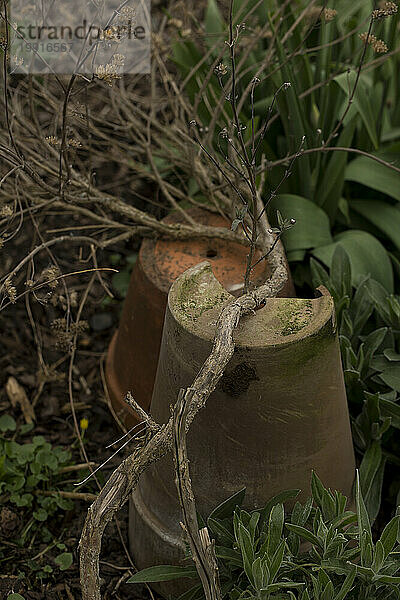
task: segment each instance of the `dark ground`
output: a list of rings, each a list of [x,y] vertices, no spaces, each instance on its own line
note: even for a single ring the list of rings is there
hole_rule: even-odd
[[[15,438],[18,443],[30,442],[33,436],[41,435],[54,446],[70,449],[72,454],[71,464],[84,463],[85,459],[79,444],[71,408],[71,401],[68,390],[71,355],[62,338],[49,326],[54,319],[66,317],[66,311],[62,304],[63,288],[60,282],[46,305],[42,303],[45,292],[41,289],[38,300],[31,294],[0,311],[0,414],[11,414],[17,422],[17,435],[6,434],[7,439]],[[135,244],[131,242],[98,255],[98,266],[108,266],[117,262],[122,275],[114,281],[120,293],[113,288],[111,273],[103,274],[102,279],[113,292],[115,299],[107,299],[104,285],[96,275],[82,311],[81,321],[87,321],[88,327],[78,338],[76,352],[72,366],[72,397],[78,424],[83,417],[90,421],[82,442],[89,459],[98,465],[113,452],[105,446],[123,435],[109,409],[102,380],[105,352],[118,321],[123,283],[129,276],[130,263],[134,260]],[[45,523],[54,540],[65,544],[65,552],[73,552],[73,564],[66,571],[59,571],[53,560],[61,552],[52,546],[53,540],[42,542],[37,534],[28,535],[23,545],[19,542],[21,533],[31,517],[32,510],[10,503],[7,494],[0,493],[0,599],[7,598],[9,592],[20,592],[26,600],[80,599],[77,545],[89,502],[73,501],[73,510],[59,511]],[[115,522],[107,528],[103,541],[101,576],[104,582],[102,588],[104,600],[149,597],[145,587],[123,583],[134,570],[127,552],[127,506],[118,515],[119,533]],[[25,390],[29,400],[34,406],[36,420],[33,430],[20,439],[18,429],[25,421],[20,409],[12,407],[4,386],[10,376],[14,376]],[[37,243],[28,220],[19,235],[2,250],[3,262],[0,275],[6,273]],[[57,261],[63,273],[88,268],[92,265],[79,259],[88,256],[88,250],[75,244],[56,248]],[[77,305],[70,310],[74,321],[92,275],[92,273],[66,278],[69,291],[77,293]],[[88,471],[79,471],[60,476],[50,483],[48,489],[75,490],[73,483],[83,478]],[[117,457],[100,471],[99,482],[103,483],[121,459]],[[35,260],[36,273],[50,265],[49,258],[46,254]],[[50,565],[54,571],[41,580],[37,575],[45,565]],[[93,480],[78,491],[95,493],[98,488]],[[25,271],[15,282],[18,292],[24,291]],[[62,226],[58,215],[57,228]],[[49,228],[48,220],[42,230]]]

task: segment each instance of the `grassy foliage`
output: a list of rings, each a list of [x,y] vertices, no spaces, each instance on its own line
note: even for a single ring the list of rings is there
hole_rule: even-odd
[[[356,511],[349,510],[346,497],[325,488],[317,476],[312,474],[312,496],[303,504],[297,501],[288,515],[284,507],[285,502],[296,497],[298,490],[281,493],[260,510],[249,512],[241,508],[245,495],[245,489],[236,494],[214,510],[207,519],[207,525],[215,541],[223,597],[231,600],[254,599],[347,600],[397,598],[400,579],[399,516],[392,517],[379,538],[374,543],[369,519],[358,478],[355,497]],[[193,566],[182,567],[159,566],[146,569],[134,575],[128,582],[134,583],[171,580],[180,577],[195,577]],[[202,599],[202,585],[197,585],[181,596],[181,600]]]

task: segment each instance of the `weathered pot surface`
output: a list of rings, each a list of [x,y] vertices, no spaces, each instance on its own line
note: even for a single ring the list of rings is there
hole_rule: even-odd
[[[325,485],[351,496],[355,465],[347,405],[335,322],[333,301],[326,289],[320,288],[316,299],[272,298],[256,313],[242,319],[234,335],[236,350],[218,386],[192,425],[188,438],[188,450],[193,487],[199,512],[205,517],[219,503],[243,487],[247,488],[245,504],[249,509],[263,506],[268,499],[284,489],[301,489],[300,501],[309,496],[311,471],[315,469]],[[217,319],[222,307],[233,298],[215,278],[209,264],[203,263],[188,270],[175,281],[169,294],[159,361],[150,412],[158,423],[167,421],[180,388],[189,386],[211,349]],[[175,488],[172,458],[168,456],[152,466],[143,474],[131,500],[130,511],[130,545],[137,565],[142,568],[155,564],[175,564],[183,557],[183,537],[179,524],[181,517]],[[181,592],[182,586],[173,582],[157,586],[158,591],[164,594]]]
[[[248,250],[245,246],[220,240],[197,239],[181,241],[161,239],[157,240],[147,239],[142,243],[137,262],[132,273],[129,289],[124,304],[119,327],[112,340],[108,352],[106,366],[106,379],[108,391],[114,410],[128,427],[137,423],[136,415],[128,408],[123,399],[127,391],[131,391],[137,402],[146,409],[149,408],[155,379],[168,292],[174,280],[188,268],[206,259],[210,261],[216,276],[224,287],[231,292],[239,292],[242,284]],[[219,215],[198,209],[190,209],[189,214],[198,222],[206,225],[230,228],[230,222]],[[265,261],[258,265],[254,272],[254,280],[257,284],[269,276],[269,266]],[[281,293],[282,296],[293,296],[295,291],[290,280]],[[170,223],[182,222],[182,217],[176,213],[168,216],[165,221]]]

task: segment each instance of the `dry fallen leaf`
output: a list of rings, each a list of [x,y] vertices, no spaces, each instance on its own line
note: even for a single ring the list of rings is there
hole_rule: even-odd
[[[15,408],[19,405],[23,414],[26,423],[32,423],[35,419],[35,415],[34,410],[30,402],[24,389],[18,382],[14,377],[10,376],[7,381],[6,386],[6,392],[9,399],[13,407]]]

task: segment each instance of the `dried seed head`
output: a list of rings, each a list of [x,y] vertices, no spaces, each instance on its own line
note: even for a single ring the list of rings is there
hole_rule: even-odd
[[[52,266],[43,270],[41,275],[41,279],[47,282],[50,288],[54,289],[58,286],[59,282],[56,278],[60,276],[60,271],[58,267],[56,266]]]
[[[59,145],[59,139],[52,135],[51,136],[47,136],[45,137],[45,141],[50,145],[54,147],[57,147],[55,146]]]
[[[4,218],[5,217],[9,217],[13,215],[13,210],[11,206],[9,205],[4,205],[0,210],[0,217]]]
[[[131,26],[135,20],[136,22],[136,12],[134,8],[128,6],[124,6],[119,12],[118,19],[120,23],[125,24],[129,24],[130,22]]]
[[[112,56],[112,64],[117,67],[123,67],[125,63],[125,57],[123,54],[117,53]]]
[[[377,20],[389,17],[397,13],[398,7],[395,2],[385,2],[380,2],[380,8],[373,11],[372,14],[372,19]]]
[[[122,77],[118,74],[116,65],[112,64],[107,64],[105,65],[100,65],[96,67],[96,72],[95,74],[97,78],[102,80],[110,86],[112,86],[115,80],[119,79]]]
[[[82,145],[80,141],[75,138],[71,138],[67,140],[67,143],[69,147],[76,148],[82,147]]]
[[[228,72],[227,67],[221,62],[214,68],[214,72],[217,77],[221,77],[227,74]]]
[[[183,21],[180,19],[175,18],[171,18],[168,22],[168,25],[176,27],[177,29],[181,29],[183,25]]]
[[[365,43],[369,44],[373,49],[376,53],[384,53],[388,51],[388,48],[386,44],[383,40],[378,39],[375,35],[371,34],[369,34],[366,32],[359,35],[360,39]]]
[[[13,305],[16,301],[17,296],[17,292],[16,288],[12,284],[11,280],[9,277],[4,283],[5,292],[10,301]]]
[[[323,12],[323,17],[326,22],[332,21],[336,16],[337,14],[337,10],[329,8],[325,8]]]

